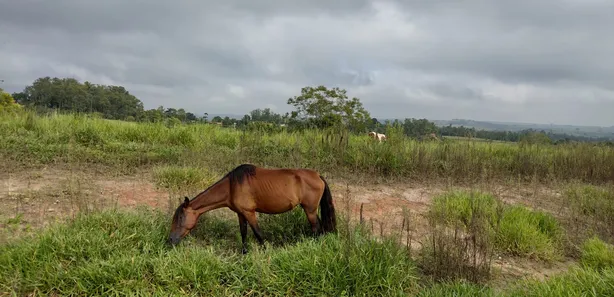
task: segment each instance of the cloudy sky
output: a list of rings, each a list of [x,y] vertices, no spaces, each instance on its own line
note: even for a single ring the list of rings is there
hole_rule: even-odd
[[[374,117],[410,117],[436,119],[466,118],[480,120],[614,126],[614,1],[610,0],[432,0],[376,1],[358,0],[314,1],[268,0],[187,1],[135,0],[0,0],[0,78],[5,80],[0,86],[14,93],[41,76],[71,77],[96,83],[122,85],[144,102],[146,108],[171,106],[196,112],[244,114],[255,108],[269,107],[278,112],[288,112],[287,98],[300,94],[300,87],[322,85],[346,88],[350,96],[357,96]]]

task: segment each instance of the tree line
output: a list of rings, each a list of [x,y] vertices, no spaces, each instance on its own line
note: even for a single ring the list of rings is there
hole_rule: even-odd
[[[145,110],[142,102],[122,86],[111,86],[91,83],[87,81],[82,83],[73,78],[42,77],[37,79],[21,92],[3,95],[0,107],[22,105],[41,112],[55,110],[96,114],[104,118],[118,120],[146,122],[191,123],[211,122],[227,127],[250,130],[263,130],[270,131],[336,128],[347,130],[354,133],[363,133],[370,131],[385,133],[388,127],[395,125],[402,127],[403,133],[409,137],[422,139],[431,135],[465,137],[499,141],[559,143],[573,141],[608,141],[608,139],[600,139],[541,131],[527,130],[517,132],[478,130],[461,126],[450,126],[439,127],[426,119],[408,119],[382,122],[372,117],[357,97],[349,98],[346,90],[335,87],[331,88],[321,86],[301,88],[301,94],[288,99],[287,104],[294,107],[293,111],[283,114],[275,113],[269,108],[253,110],[239,119],[217,116],[210,120],[207,113],[200,116],[180,108],[162,107]]]

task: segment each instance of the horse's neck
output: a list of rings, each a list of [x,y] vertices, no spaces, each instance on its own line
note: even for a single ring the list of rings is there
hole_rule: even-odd
[[[211,210],[219,208],[228,206],[229,191],[229,186],[227,178],[222,181],[211,187],[211,188],[195,197],[189,205],[200,214],[204,213]]]

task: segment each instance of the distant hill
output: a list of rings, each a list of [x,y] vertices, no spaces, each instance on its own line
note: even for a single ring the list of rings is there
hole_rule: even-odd
[[[591,126],[560,125],[554,124],[540,124],[530,123],[508,122],[484,121],[479,121],[464,119],[440,120],[434,120],[428,119],[440,127],[449,125],[456,126],[463,126],[469,128],[473,128],[477,130],[498,131],[509,131],[516,132],[530,129],[554,133],[595,138],[602,138],[614,139],[614,126],[607,127]],[[242,119],[244,115],[232,114],[209,114],[207,118],[211,119],[218,115],[223,118],[227,116],[232,119]],[[394,118],[378,118],[379,122],[394,121]]]
[[[562,125],[509,122],[479,121],[464,119],[440,120],[436,120],[428,119],[440,127],[451,125],[454,126],[463,126],[469,128],[473,128],[477,130],[498,131],[509,131],[516,132],[530,129],[560,134],[564,134],[576,136],[581,136],[595,138],[602,138],[614,139],[614,126],[609,127],[589,126]],[[377,118],[380,122],[384,122],[387,120],[394,121],[394,119]]]
[[[554,133],[588,137],[606,137],[614,140],[614,126],[609,127],[589,126],[562,125],[550,124],[521,123],[509,122],[500,122],[478,121],[462,119],[454,119],[452,120],[434,120],[433,122],[438,126],[446,126],[450,125],[455,126],[463,126],[480,130],[507,131],[513,131],[513,132],[530,129],[537,130],[542,130]]]

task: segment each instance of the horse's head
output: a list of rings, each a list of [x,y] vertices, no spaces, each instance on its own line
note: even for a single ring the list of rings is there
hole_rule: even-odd
[[[169,244],[175,245],[179,243],[183,237],[185,237],[190,231],[195,226],[198,219],[198,214],[189,206],[190,200],[185,196],[185,200],[178,206],[172,219],[170,235],[169,236]]]

